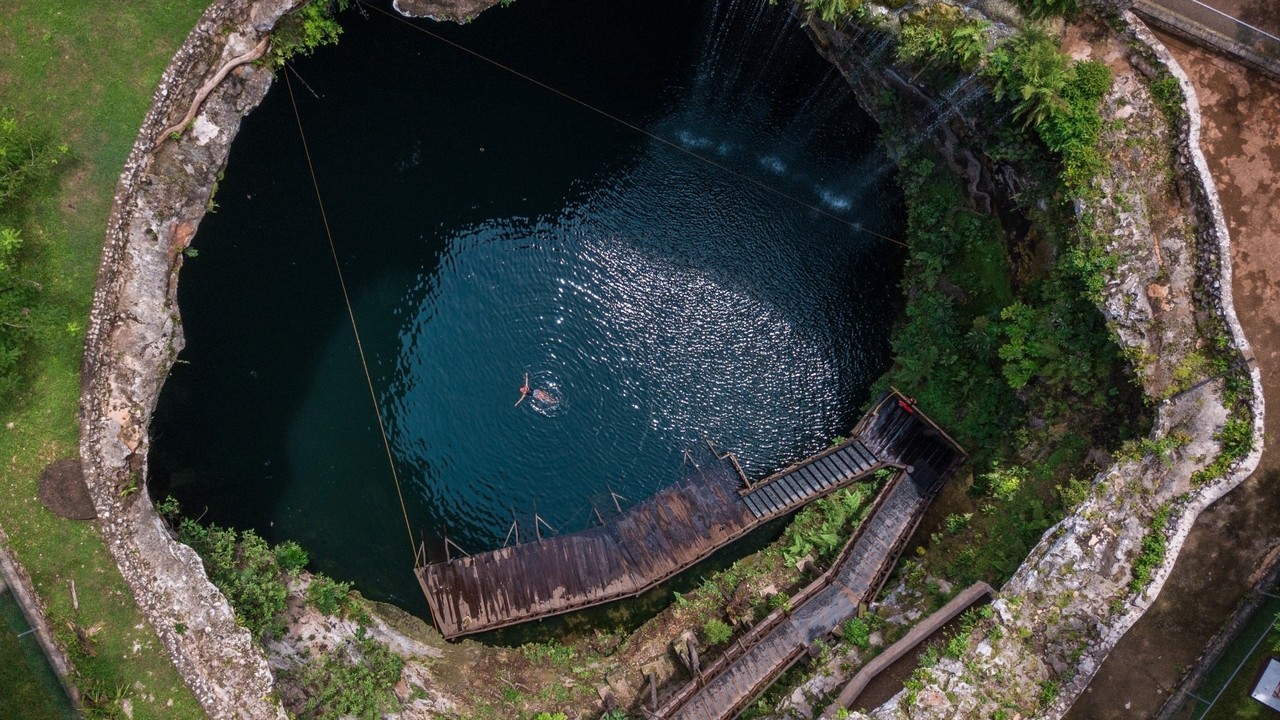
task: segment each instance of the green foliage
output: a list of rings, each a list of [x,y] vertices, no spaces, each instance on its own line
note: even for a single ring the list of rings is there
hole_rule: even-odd
[[[1195,485],[1203,484],[1224,476],[1229,471],[1231,464],[1249,454],[1253,448],[1253,429],[1250,415],[1242,406],[1228,420],[1221,431],[1213,436],[1222,444],[1222,449],[1209,466],[1193,473],[1191,480]]]
[[[1103,64],[1095,61],[1073,62],[1059,51],[1057,42],[1042,30],[1030,28],[1019,33],[991,53],[986,71],[993,83],[996,100],[1008,99],[1015,104],[1014,115],[1021,119],[1024,128],[1033,127],[1045,144],[1062,158],[1064,164],[1063,181],[1075,194],[1084,194],[1090,180],[1104,168],[1097,146],[1102,127],[1099,105],[1112,83],[1111,71]]]
[[[353,717],[363,720],[374,720],[400,707],[392,691],[403,670],[403,659],[374,639],[361,626],[353,640],[321,654],[286,672],[296,685],[302,689],[305,699],[303,707],[297,716],[303,720],[336,720]]]
[[[859,648],[867,648],[870,643],[871,628],[866,621],[858,617],[854,617],[846,621],[842,627],[843,636],[846,641]]]
[[[1128,588],[1134,593],[1139,593],[1150,583],[1152,571],[1164,560],[1167,547],[1167,539],[1165,534],[1170,508],[1167,503],[1157,510],[1147,531],[1143,538],[1139,555],[1135,560],[1132,569],[1133,576]]]
[[[946,517],[944,522],[947,532],[954,535],[962,531],[968,527],[972,518],[972,513],[965,513],[961,514],[951,514]]]
[[[35,128],[29,121],[20,121],[11,110],[0,108],[0,213],[11,213],[20,205],[33,199],[34,194],[42,188],[68,150],[66,146],[56,146],[47,131]]]
[[[535,715],[533,720],[568,720],[566,714],[562,712],[558,712],[552,713],[543,711],[545,712],[540,712]]]
[[[277,559],[282,569],[291,575],[295,575],[303,569],[309,561],[308,553],[297,543],[293,541],[286,541],[277,545],[274,550]]]
[[[170,520],[180,515],[180,507],[179,503],[173,496],[169,495],[159,502],[154,506],[157,513],[162,517]]]
[[[606,712],[601,716],[600,720],[628,720],[629,718],[626,712],[620,709],[615,709]]]
[[[348,605],[351,586],[348,582],[338,582],[324,575],[316,575],[307,588],[306,594],[307,602],[326,615],[336,615],[343,611]]]
[[[1247,413],[1238,413],[1225,423],[1223,429],[1214,436],[1222,445],[1222,453],[1234,460],[1243,457],[1253,450],[1253,427]]]
[[[1100,110],[1101,102],[1110,88],[1113,80],[1110,68],[1098,61],[1084,61],[1073,63],[1068,79],[1059,92],[1066,105],[1060,111],[1051,113],[1047,120],[1036,127],[1039,134],[1049,148],[1062,156],[1065,168],[1063,179],[1068,188],[1080,195],[1092,179],[1104,170],[1103,158],[1097,148],[1103,126]]]
[[[227,597],[236,613],[237,620],[257,637],[267,634],[277,634],[283,630],[282,616],[288,593],[284,574],[275,554],[264,540],[251,530],[240,532],[212,524],[205,526],[185,517],[179,527],[179,539],[194,549],[203,557],[209,578]]]
[[[37,295],[40,285],[27,277],[22,270],[20,254],[24,244],[22,232],[18,227],[20,214],[24,206],[46,186],[62,156],[66,154],[66,147],[55,147],[47,133],[36,129],[26,122],[21,122],[8,110],[0,108],[0,399],[6,398],[21,386],[20,362],[32,337],[32,312],[39,314],[42,310],[37,304]]]
[[[527,659],[535,664],[549,663],[554,666],[562,668],[568,667],[577,657],[577,651],[572,647],[563,645],[559,641],[552,639],[545,643],[528,643],[519,647]]]
[[[998,100],[1009,99],[1015,103],[1015,115],[1022,119],[1025,127],[1038,125],[1048,120],[1050,116],[1065,109],[1066,103],[1060,95],[1069,78],[1069,61],[1058,49],[1057,43],[1042,30],[1030,26],[991,52],[986,72],[993,82],[994,97]]]
[[[1069,477],[1065,483],[1056,488],[1059,495],[1064,512],[1069,513],[1088,498],[1092,490],[1092,484],[1074,477]]]
[[[1179,82],[1173,75],[1165,71],[1155,80],[1151,82],[1149,88],[1155,101],[1171,126],[1176,126],[1185,116],[1184,96]]]
[[[310,55],[319,47],[337,43],[343,29],[334,17],[334,13],[347,9],[349,0],[312,0],[300,8],[282,18],[273,34],[271,64],[278,68],[293,57]]]
[[[990,471],[979,476],[975,484],[975,489],[982,491],[997,499],[1008,501],[1014,498],[1028,478],[1028,470],[1019,466],[1001,467],[998,463]]]
[[[1038,697],[1039,702],[1042,707],[1050,705],[1058,696],[1061,690],[1059,682],[1055,680],[1045,680],[1040,683],[1040,691]]]
[[[955,540],[948,541],[943,548],[946,560],[941,572],[958,583],[965,584],[981,579],[999,582],[1007,578],[1023,560],[1028,550],[1063,513],[1063,506],[1056,502],[1056,495],[1048,487],[1052,472],[1048,465],[1040,464],[1029,466],[996,464],[991,470],[976,477],[973,491],[989,498],[981,504],[969,527]]]
[[[1051,342],[1053,336],[1043,337],[1038,331],[1040,324],[1037,320],[1037,311],[1019,301],[1001,310],[1000,318],[1003,322],[1001,330],[1007,341],[998,349],[999,358],[1004,361],[1003,373],[1011,388],[1020,389],[1033,379],[1046,362],[1056,359],[1059,354],[1057,346]]]
[[[793,566],[806,556],[812,555],[818,563],[831,559],[847,538],[852,529],[862,522],[876,491],[876,485],[863,483],[836,492],[813,503],[798,514],[784,532],[782,541],[784,560]]]
[[[907,203],[907,241],[910,253],[903,285],[907,300],[904,322],[891,339],[896,361],[887,381],[918,399],[921,406],[965,444],[985,452],[1002,444],[1001,439],[1019,413],[1015,397],[998,375],[999,310],[1012,300],[1004,241],[998,225],[990,218],[958,210],[967,204],[957,180],[929,158],[915,156],[902,161],[899,179]]]
[[[722,644],[729,641],[733,634],[732,629],[728,624],[717,618],[712,618],[705,623],[702,629],[703,640],[709,646],[714,646]]]
[[[941,647],[939,642],[932,642],[925,647],[919,658],[920,668],[931,668],[935,666],[941,658]]]
[[[904,17],[896,51],[899,60],[913,60],[923,62],[926,66],[936,63],[967,72],[974,70],[987,51],[990,23],[967,19],[959,8],[945,3],[938,3],[908,14]]]
[[[861,9],[862,0],[804,0],[804,6],[807,11],[815,13],[825,22],[830,23],[851,17]]]
[[[1017,4],[1028,16],[1038,19],[1053,17],[1072,16],[1077,12],[1078,8],[1077,0],[1017,0]]]

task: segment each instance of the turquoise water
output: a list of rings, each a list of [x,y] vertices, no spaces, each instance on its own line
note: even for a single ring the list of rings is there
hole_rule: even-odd
[[[516,518],[524,538],[533,535],[534,513],[562,532],[585,527],[610,489],[634,503],[681,476],[688,458],[705,459],[708,440],[737,454],[756,476],[816,450],[849,427],[887,361],[889,325],[898,311],[899,252],[853,225],[893,234],[901,211],[870,120],[858,109],[842,78],[818,58],[785,8],[740,3],[520,1],[461,27],[425,26],[719,164],[703,162],[379,15],[348,12],[341,45],[295,64],[298,105],[403,487],[409,524],[437,559],[445,535],[470,552],[501,546]],[[318,568],[374,597],[426,612],[411,570],[410,547],[284,85],[281,81],[245,123],[217,195],[218,209],[200,227],[178,291],[188,344],[166,385],[155,417],[151,493],[178,497],[189,514],[305,544]],[[556,401],[518,400],[524,376]]]

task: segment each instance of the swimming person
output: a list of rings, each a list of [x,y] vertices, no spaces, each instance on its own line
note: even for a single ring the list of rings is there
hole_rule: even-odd
[[[558,399],[549,392],[539,388],[532,391],[533,398],[537,401],[549,405],[554,405],[558,403]]]
[[[528,374],[525,373],[524,385],[519,388],[521,394],[520,397],[514,405],[517,406],[529,395],[530,391]],[[536,391],[534,396],[537,397]]]

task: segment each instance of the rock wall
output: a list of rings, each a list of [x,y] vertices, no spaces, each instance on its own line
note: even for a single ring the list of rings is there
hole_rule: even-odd
[[[1047,532],[993,604],[997,617],[977,632],[971,655],[962,662],[944,660],[929,672],[923,690],[901,693],[871,715],[875,717],[988,717],[1000,712],[1062,717],[1121,636],[1147,610],[1172,570],[1179,549],[1199,513],[1253,472],[1261,453],[1263,406],[1260,377],[1232,305],[1229,240],[1215,188],[1199,146],[1199,112],[1193,88],[1167,52],[1130,13],[1123,14],[1123,31],[1110,45],[1093,49],[1099,59],[1121,70],[1103,113],[1110,129],[1104,141],[1122,159],[1135,138],[1145,148],[1131,153],[1139,162],[1113,161],[1110,174],[1098,180],[1103,199],[1087,210],[1111,240],[1107,249],[1121,260],[1100,307],[1121,342],[1142,360],[1136,369],[1148,394],[1158,398],[1168,386],[1172,366],[1206,342],[1201,324],[1204,313],[1216,316],[1228,331],[1232,352],[1250,372],[1254,450],[1232,466],[1226,477],[1199,487],[1190,482],[1191,473],[1208,465],[1222,447],[1216,436],[1233,410],[1224,406],[1222,381],[1211,381],[1165,399],[1157,408],[1153,440],[1177,433],[1186,440],[1171,460],[1154,457],[1119,462],[1098,475],[1092,496],[1073,513]],[[809,30],[820,50],[841,68],[875,115],[874,94],[888,88],[923,108],[947,108],[938,98],[918,98],[923,90],[907,82],[892,67],[883,36],[892,34],[894,17],[888,11],[879,17],[880,33],[840,30],[811,19]],[[973,123],[960,111],[941,122],[916,120],[926,137],[969,185],[970,194],[990,192],[996,214],[1018,185],[1016,176],[972,150],[964,152]],[[1172,171],[1181,193],[1182,229],[1151,225],[1158,214],[1150,187],[1151,160],[1172,144],[1178,156]],[[1141,77],[1151,78],[1162,66],[1177,78],[1186,98],[1186,119],[1170,137],[1158,121],[1142,123],[1160,114]],[[1155,513],[1167,507],[1166,552],[1149,585],[1135,596],[1129,588],[1133,564]],[[993,18],[997,32],[1007,32],[1008,17]],[[1082,40],[1075,49],[1087,56],[1091,50]]]
[[[182,118],[198,88],[229,59],[252,48],[298,0],[221,0],[211,6],[167,68],[123,173],[110,220],[87,338],[83,374],[81,454],[104,536],[133,593],[182,674],[210,715],[216,718],[282,718],[271,672],[261,651],[208,578],[196,553],[172,539],[144,493],[149,420],[162,384],[183,342],[175,291],[184,251],[202,218],[242,117],[260,102],[271,82],[271,72],[254,66],[240,67],[213,91],[183,137],[152,150],[163,127]],[[998,599],[1000,634],[987,628],[968,665],[939,665],[920,702],[908,709],[902,695],[875,715],[967,716],[1025,702],[1048,679],[1070,677],[1045,715],[1060,717],[1125,630],[1142,614],[1168,575],[1182,541],[1199,511],[1247,476],[1260,455],[1262,411],[1259,372],[1251,365],[1255,451],[1220,482],[1192,489],[1186,478],[1217,451],[1213,436],[1227,414],[1214,383],[1166,402],[1158,412],[1157,433],[1190,429],[1183,461],[1171,468],[1154,459],[1118,464],[1099,476],[1094,497],[1046,535]],[[1173,298],[1211,308],[1222,318],[1242,359],[1251,357],[1232,308],[1227,231],[1198,143],[1198,113],[1190,83],[1138,22],[1125,15],[1135,41],[1149,48],[1155,63],[1169,66],[1188,97],[1188,122],[1179,130],[1180,174],[1191,189],[1199,254],[1189,283],[1205,290],[1201,298]],[[1020,222],[1008,199],[1021,187],[1017,176],[967,145],[966,116],[958,111],[929,128],[928,135],[967,184],[976,209],[998,213],[1007,228]],[[888,33],[869,33],[859,43],[834,28],[813,22],[809,29],[819,47],[844,70],[865,100],[886,87],[912,100],[925,116],[940,103],[893,71],[889,62],[852,63],[848,58],[883,59],[892,39]],[[1146,592],[1117,606],[1154,505],[1174,498],[1168,553]],[[1137,330],[1152,315],[1133,314],[1123,281],[1109,290],[1115,319]],[[994,0],[979,4],[998,20],[996,32],[1008,32],[1009,14]],[[1149,243],[1133,225],[1116,241],[1131,251]]]
[[[176,301],[177,280],[185,250],[208,206],[242,117],[261,101],[272,81],[270,69],[247,64],[232,71],[206,99],[188,132],[153,149],[163,128],[182,119],[199,89],[229,60],[252,49],[299,0],[220,0],[209,7],[166,68],[120,179],[105,239],[97,286],[88,327],[82,377],[80,448],[86,480],[108,546],[146,619],[153,625],[182,676],[212,718],[284,720],[284,712],[274,697],[274,682],[265,657],[217,588],[207,578],[201,560],[192,549],[173,540],[154,510],[145,489],[149,423],[160,389],[183,343]]]

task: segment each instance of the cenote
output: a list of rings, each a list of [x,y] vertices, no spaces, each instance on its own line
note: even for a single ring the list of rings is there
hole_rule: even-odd
[[[341,43],[293,64],[289,74],[403,488],[409,524],[437,560],[445,536],[471,552],[502,546],[515,518],[528,540],[536,514],[563,533],[597,522],[592,503],[614,491],[627,503],[643,499],[708,456],[706,440],[737,454],[748,474],[759,476],[820,448],[851,426],[889,358],[888,337],[899,303],[900,249],[858,228],[891,235],[899,230],[901,206],[869,118],[859,110],[842,77],[819,57],[785,7],[733,0],[715,6],[676,0],[521,0],[461,26],[414,22],[678,146],[670,146],[376,12],[347,11]],[[425,617],[406,532],[283,77],[246,120],[216,195],[217,209],[202,223],[179,282],[186,347],[167,382],[154,418],[151,493],[177,497],[187,515],[302,543],[317,569]],[[518,401],[524,376],[559,402]]]

